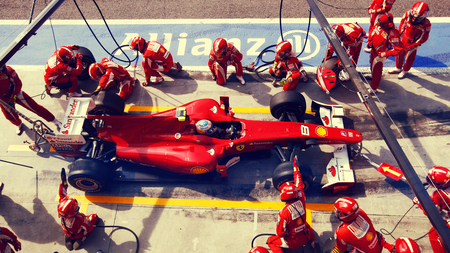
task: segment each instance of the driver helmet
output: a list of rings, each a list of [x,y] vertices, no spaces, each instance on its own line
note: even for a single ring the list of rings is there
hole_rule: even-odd
[[[439,189],[443,189],[449,187],[450,185],[450,170],[447,168],[440,166],[434,166],[434,167],[430,169],[426,178],[428,184],[434,186]]]
[[[92,80],[96,80],[97,79],[104,74],[105,74],[105,69],[103,65],[98,63],[92,63],[89,67],[89,74]]]
[[[390,29],[394,27],[393,19],[393,15],[390,13],[384,13],[386,14],[382,14],[378,19],[378,23],[381,28],[386,29]]]
[[[213,50],[215,55],[218,56],[225,56],[227,47],[227,41],[225,39],[221,38],[218,38],[214,41],[213,46]]]
[[[353,198],[347,197],[341,197],[336,201],[334,205],[335,209],[335,214],[338,219],[342,221],[348,222],[353,220],[358,216],[359,212],[359,206],[357,202]]]
[[[130,49],[136,51],[136,50],[142,53],[144,49],[145,43],[145,39],[141,38],[143,37],[135,36],[137,37],[134,37],[130,45]]]
[[[77,213],[78,215],[79,208],[78,203],[76,199],[72,197],[67,196],[63,198],[58,205],[58,215],[59,217],[68,218],[74,217]]]
[[[280,41],[282,42],[278,43],[275,50],[277,55],[282,59],[287,59],[290,55],[292,50],[292,46],[290,42],[288,41]]]
[[[420,2],[417,2],[413,5],[411,10],[409,13],[409,19],[411,23],[411,24],[416,25],[421,23],[426,17],[428,13],[429,9],[428,4],[424,3],[426,2],[418,1]]]
[[[345,32],[344,28],[343,26],[339,24],[336,24],[332,26],[333,29],[335,33],[341,42],[345,37],[346,35]]]
[[[259,246],[256,246],[252,248],[249,252],[250,253],[269,253],[269,251],[263,247]]]
[[[410,238],[403,237],[399,237],[395,242],[395,244],[391,252],[392,253],[420,253],[420,249],[418,245],[415,241]]]
[[[217,128],[213,126],[212,122],[210,120],[204,119],[199,121],[195,124],[197,132],[200,134],[212,135],[213,134],[217,131]]]
[[[62,46],[57,50],[56,54],[57,58],[58,61],[66,64],[70,64],[75,56],[74,52],[68,47],[64,46]]]
[[[294,183],[290,182],[286,182],[282,184],[280,188],[280,197],[281,201],[286,202],[286,201],[298,199],[299,195],[298,196],[298,192],[295,187]]]

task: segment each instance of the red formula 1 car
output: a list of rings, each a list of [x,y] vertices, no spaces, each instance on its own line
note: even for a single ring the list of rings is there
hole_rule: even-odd
[[[317,144],[329,144],[335,147],[335,156],[330,163],[327,170],[329,183],[322,189],[345,189],[355,183],[350,165],[347,151],[350,144],[359,144],[363,139],[358,131],[343,128],[343,106],[322,104],[313,101],[311,110],[317,115],[311,119],[300,121],[305,116],[306,104],[304,97],[296,91],[285,91],[277,94],[271,99],[271,114],[280,121],[257,121],[236,118],[229,106],[227,97],[221,97],[220,103],[212,99],[199,99],[170,110],[143,116],[123,115],[124,105],[123,100],[114,93],[102,91],[94,101],[90,98],[70,98],[60,133],[44,137],[61,156],[78,158],[69,166],[68,181],[74,188],[89,192],[100,191],[106,184],[115,170],[114,163],[118,160],[123,160],[137,164],[152,166],[176,174],[215,174],[225,178],[229,167],[239,161],[239,154],[266,149],[275,149],[282,162],[274,171],[273,184],[277,189],[283,183],[292,179],[292,161],[297,149]],[[217,127],[228,130],[226,136],[209,136],[197,133],[195,125],[201,119],[208,119]],[[312,171],[307,165],[300,165],[306,187],[312,184]],[[142,180],[135,175],[131,176],[124,171],[120,171],[119,180]]]

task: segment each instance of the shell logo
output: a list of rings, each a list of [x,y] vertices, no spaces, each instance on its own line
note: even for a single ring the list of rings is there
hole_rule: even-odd
[[[368,233],[367,235],[367,239],[368,241],[372,241],[374,237],[372,233]]]
[[[300,225],[304,224],[303,223],[303,220],[301,218],[297,220],[297,224]]]
[[[201,174],[208,173],[209,171],[209,170],[203,167],[192,167],[194,168],[190,168],[192,169],[190,170],[192,174]]]
[[[245,145],[239,145],[235,148],[239,151],[242,151],[245,147]]]
[[[324,137],[328,135],[327,130],[326,128],[322,126],[318,126],[315,130],[316,134],[321,137]]]

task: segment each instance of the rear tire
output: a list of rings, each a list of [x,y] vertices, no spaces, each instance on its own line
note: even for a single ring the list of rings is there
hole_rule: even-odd
[[[90,50],[84,47],[81,46],[77,49],[72,51],[76,54],[77,53],[81,53],[83,56],[82,63],[83,67],[82,74],[79,76],[78,77],[79,80],[85,80],[89,78],[90,78],[89,73],[89,65],[96,62],[94,57]]]
[[[103,161],[92,158],[81,158],[69,165],[68,182],[75,188],[87,192],[98,192],[102,190],[106,187],[110,177],[109,172],[109,168]]]
[[[286,182],[294,182],[293,169],[293,164],[292,160],[287,162],[284,162],[278,165],[273,172],[272,180],[274,188],[280,190],[281,185]],[[304,186],[304,191],[306,191],[312,186],[313,182],[313,176],[312,169],[308,166],[304,164],[298,164]]]
[[[295,91],[283,91],[273,96],[270,102],[270,109],[272,116],[279,120],[283,113],[289,112],[295,114],[298,120],[305,114],[306,110],[306,103],[305,99],[303,95]]]
[[[94,101],[96,105],[96,107],[90,111],[89,110],[88,114],[95,115],[122,115],[124,111],[125,105],[125,103],[123,99],[118,95],[112,92],[106,91],[100,91],[97,96],[93,96]]]

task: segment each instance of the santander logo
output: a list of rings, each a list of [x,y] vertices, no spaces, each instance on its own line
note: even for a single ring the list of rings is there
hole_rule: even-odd
[[[74,115],[77,108],[79,102],[75,100],[72,104],[69,104],[69,105],[71,108],[69,114],[69,116]],[[64,129],[69,129],[72,124],[72,122],[73,120],[69,118],[65,124],[63,125]],[[66,132],[68,130],[64,131]]]

